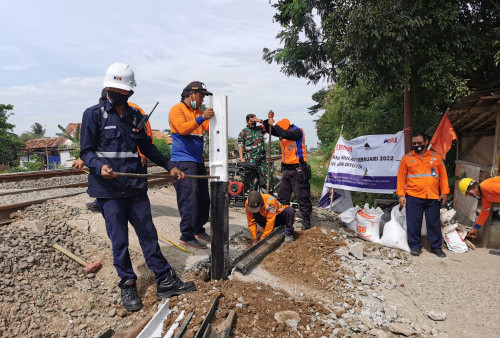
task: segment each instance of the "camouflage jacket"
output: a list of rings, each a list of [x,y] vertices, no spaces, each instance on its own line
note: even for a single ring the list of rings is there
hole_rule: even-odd
[[[264,138],[264,132],[263,128],[259,127],[252,129],[245,127],[240,133],[238,137],[238,147],[243,148],[244,155],[246,161],[252,161],[252,162],[260,160],[261,161],[267,158],[266,154]]]

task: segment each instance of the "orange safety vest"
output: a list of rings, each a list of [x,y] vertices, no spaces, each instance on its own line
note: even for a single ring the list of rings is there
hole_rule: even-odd
[[[289,205],[282,205],[274,196],[267,194],[262,194],[264,202],[259,212],[262,216],[266,218],[266,225],[260,238],[263,239],[267,236],[273,231],[275,223],[276,216],[282,212]],[[245,208],[247,216],[248,225],[249,231],[253,240],[257,239],[257,224],[253,214],[248,211],[248,199],[245,203]]]
[[[500,203],[500,176],[496,176],[488,179],[480,183],[481,198],[482,204],[481,212],[475,224],[482,226],[487,220],[493,203]]]
[[[428,149],[422,158],[413,151],[404,155],[400,164],[397,179],[397,195],[402,196],[408,195],[414,197],[426,199],[439,199],[440,194],[439,189],[443,195],[450,192],[446,170],[440,155]]]
[[[302,128],[297,127],[293,124],[292,129],[293,130],[301,129],[302,133],[302,139],[296,141],[284,139],[281,139],[280,141],[282,156],[282,162],[285,164],[296,164],[300,163],[300,158],[302,155],[304,163],[306,160],[306,151],[305,138],[305,134]]]

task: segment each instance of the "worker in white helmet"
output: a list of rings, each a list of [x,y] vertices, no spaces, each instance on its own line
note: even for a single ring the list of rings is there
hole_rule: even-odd
[[[112,243],[113,262],[120,279],[121,297],[123,305],[128,311],[135,311],[142,308],[142,303],[137,294],[136,281],[137,277],[133,271],[128,248],[128,222],[132,225],[138,237],[147,265],[155,274],[157,286],[157,298],[166,298],[195,290],[194,282],[181,282],[162,254],[158,242],[157,232],[152,220],[150,201],[147,195],[147,179],[118,176],[114,172],[141,173],[142,165],[138,150],[152,161],[170,171],[170,175],[177,175],[181,180],[185,177],[184,173],[172,166],[168,158],[161,154],[145,131],[143,115],[136,109],[129,106],[127,102],[136,85],[133,71],[129,65],[122,63],[113,63],[107,70],[103,83],[107,91],[107,100],[86,109],[83,115],[81,130],[81,146],[80,157],[90,169],[88,181],[88,192],[91,197],[97,198],[97,203],[105,221],[107,233]]]

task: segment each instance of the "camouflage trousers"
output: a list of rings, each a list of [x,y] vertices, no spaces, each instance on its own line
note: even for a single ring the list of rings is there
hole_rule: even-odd
[[[274,168],[273,163],[271,163],[269,175],[268,174],[268,163],[267,159],[250,159],[250,161],[249,162],[257,164],[260,174],[261,180],[263,180],[259,183],[264,187],[264,191],[266,189],[268,176],[269,176],[269,190],[270,194],[272,194],[274,190],[274,181],[273,183],[274,177]],[[257,184],[253,184],[255,183],[253,181],[250,185],[251,190],[258,190]]]

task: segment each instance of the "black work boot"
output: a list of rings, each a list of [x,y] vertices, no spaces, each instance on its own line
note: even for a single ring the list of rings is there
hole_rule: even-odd
[[[141,309],[143,305],[137,294],[137,289],[135,280],[131,279],[126,281],[121,287],[121,297],[122,303],[125,309],[129,311],[136,311]]]
[[[307,230],[311,228],[311,222],[310,215],[303,215],[302,218],[302,225],[301,229],[303,230]]]
[[[184,282],[177,277],[174,270],[172,268],[170,275],[158,283],[157,288],[157,299],[167,298],[171,297],[175,295],[179,295],[190,292],[196,290],[195,284],[191,281],[187,282]]]

